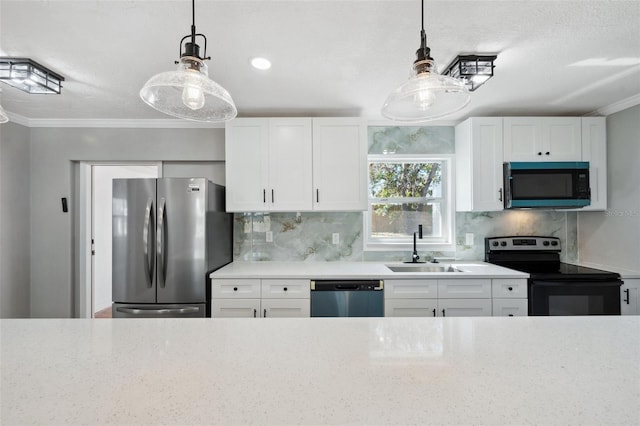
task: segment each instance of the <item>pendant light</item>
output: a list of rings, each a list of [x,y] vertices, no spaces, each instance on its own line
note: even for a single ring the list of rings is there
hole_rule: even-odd
[[[443,117],[460,110],[470,102],[470,94],[462,81],[438,73],[433,59],[430,55],[430,49],[427,45],[424,24],[424,0],[422,0],[422,19],[421,44],[416,53],[417,58],[412,65],[410,79],[395,90],[389,95],[382,108],[381,112],[383,116],[395,121],[410,122],[416,122],[427,121]]]
[[[151,77],[140,91],[140,96],[144,102],[161,112],[173,116],[189,120],[209,122],[220,122],[233,119],[237,114],[237,109],[228,91],[208,77],[208,68],[204,61],[212,59],[206,56],[207,41],[205,35],[196,33],[195,20],[195,0],[192,0],[192,17],[191,34],[183,37],[180,43],[180,60],[175,62],[178,66],[176,71],[164,72]],[[200,57],[200,48],[196,41],[196,37],[204,38],[204,55]]]
[[[0,106],[0,123],[5,123],[9,121],[9,119],[7,115],[1,105]],[[1,95],[2,91],[0,88],[0,93]]]

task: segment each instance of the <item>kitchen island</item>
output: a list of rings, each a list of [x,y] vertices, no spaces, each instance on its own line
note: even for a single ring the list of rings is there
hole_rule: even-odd
[[[636,425],[640,423],[640,317],[590,317],[440,318],[162,319],[122,319],[116,320],[40,319],[0,321],[1,341],[0,423],[4,425],[45,424],[208,424],[325,425],[348,424],[376,425],[475,424],[597,424]]]

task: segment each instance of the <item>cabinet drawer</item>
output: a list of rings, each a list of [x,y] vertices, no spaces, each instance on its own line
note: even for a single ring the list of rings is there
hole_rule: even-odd
[[[214,299],[212,302],[212,317],[217,318],[256,318],[261,316],[260,309],[260,299]]]
[[[489,299],[439,299],[438,302],[437,315],[445,317],[463,317],[486,316],[492,316],[492,301]]]
[[[493,316],[528,316],[528,303],[527,299],[493,299]]]
[[[491,298],[491,279],[442,279],[438,281],[438,298]]]
[[[260,280],[258,279],[212,279],[212,298],[260,298],[261,293]]]
[[[301,299],[310,297],[310,281],[302,279],[262,279],[262,298],[277,298],[281,299],[284,298]]]
[[[493,298],[527,298],[527,279],[492,279],[492,290]]]
[[[280,318],[303,317],[310,317],[310,299],[262,299],[262,316],[266,318]]]
[[[423,298],[421,299],[389,299],[385,300],[385,317],[432,317],[436,316],[435,314],[437,306],[437,299],[429,299]]]
[[[405,299],[420,298],[437,298],[437,293],[438,287],[437,280],[415,279],[409,279],[405,280],[384,280],[385,287],[384,291],[385,295],[385,299],[392,299],[401,298]]]

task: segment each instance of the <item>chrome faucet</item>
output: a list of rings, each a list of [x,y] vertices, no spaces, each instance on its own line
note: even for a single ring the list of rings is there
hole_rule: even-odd
[[[420,262],[419,261],[420,257],[417,252],[416,238],[416,234],[418,234],[418,238],[422,239],[423,237],[423,233],[422,226],[420,223],[418,226],[418,233],[414,232],[413,235],[413,250],[411,263],[422,263]]]

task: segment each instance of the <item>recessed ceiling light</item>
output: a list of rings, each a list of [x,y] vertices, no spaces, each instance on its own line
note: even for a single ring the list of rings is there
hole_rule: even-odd
[[[261,70],[267,70],[271,67],[271,63],[268,59],[260,57],[256,57],[251,59],[251,65],[255,68]]]

